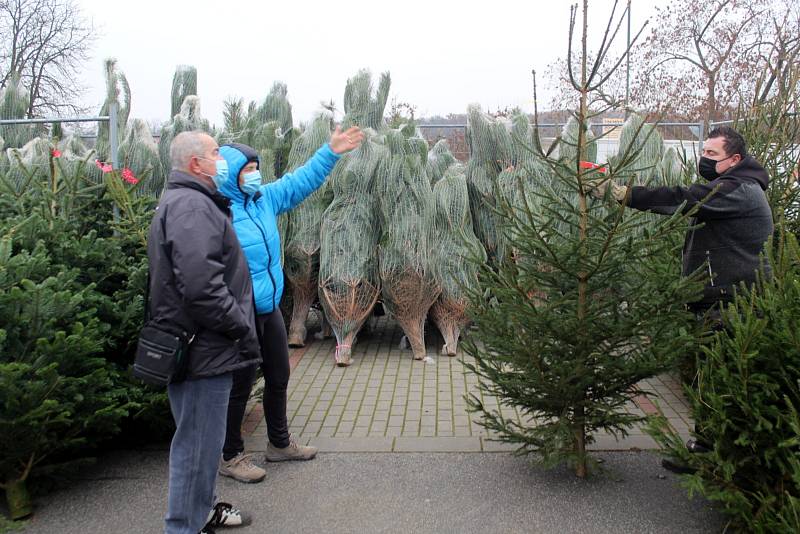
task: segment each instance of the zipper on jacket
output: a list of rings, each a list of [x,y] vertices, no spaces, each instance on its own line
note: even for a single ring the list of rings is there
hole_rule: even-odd
[[[711,286],[714,287],[714,282],[712,268],[711,264],[710,251],[706,249],[707,263],[708,267],[708,271],[710,279]]]
[[[262,237],[268,257],[267,272],[273,286],[273,297],[272,295],[273,313],[276,309],[275,302],[275,295],[277,291],[277,288],[275,280],[271,272],[271,256],[266,236],[264,231],[253,216],[249,212],[247,208],[248,197],[245,197],[244,210],[250,219],[258,229]],[[254,298],[255,296],[255,290],[254,292]]]

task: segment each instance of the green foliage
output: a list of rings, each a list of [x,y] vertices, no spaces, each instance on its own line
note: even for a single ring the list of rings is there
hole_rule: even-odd
[[[565,463],[574,467],[577,477],[586,477],[591,461],[587,448],[599,431],[622,437],[642,417],[629,413],[625,406],[642,393],[638,385],[642,380],[671,369],[677,357],[696,345],[692,319],[684,305],[697,299],[702,286],[699,280],[679,277],[680,238],[688,215],[675,214],[644,226],[648,214],[630,211],[611,199],[595,200],[588,194],[599,179],[616,179],[636,162],[635,153],[627,149],[623,164],[601,175],[599,169],[584,169],[580,163],[596,158],[589,129],[589,95],[602,76],[582,60],[582,72],[574,77],[580,105],[558,142],[559,156],[543,152],[534,136],[532,148],[542,169],[517,176],[517,195],[496,195],[496,225],[512,243],[517,261],[502,261],[493,266],[478,262],[479,287],[469,291],[474,326],[463,348],[475,360],[464,364],[477,375],[482,392],[519,413],[519,420],[485,406],[476,394],[468,397],[469,409],[483,415],[482,424],[500,441],[517,444],[519,454],[533,454],[536,461],[548,467]],[[472,147],[478,147],[484,173],[489,164],[513,152],[478,141],[492,138],[492,125],[471,113]],[[606,32],[600,54],[605,54],[613,38]],[[586,50],[587,21],[584,17],[582,49]],[[573,5],[570,32],[572,38],[577,7]]]
[[[128,374],[142,313],[142,295],[146,278],[145,232],[155,200],[133,196],[134,186],[126,186],[117,171],[105,175],[105,183],[94,184],[88,179],[85,167],[62,165],[67,149],[57,159],[49,154],[50,147],[42,146],[40,152],[48,151],[45,171],[35,173],[20,163],[18,171],[30,178],[22,190],[6,187],[0,190],[0,206],[5,216],[0,222],[0,400],[3,409],[0,418],[0,484],[42,475],[53,476],[79,458],[106,444],[122,431],[127,439],[160,438],[172,428],[164,394],[149,392]],[[113,197],[119,202],[118,217],[112,218]],[[9,184],[9,177],[0,175],[0,184]]]
[[[0,248],[0,394],[1,417],[0,424],[0,487],[6,489],[14,482],[27,480],[33,470],[43,464],[65,462],[78,454],[85,453],[119,430],[119,421],[128,414],[130,406],[125,389],[119,382],[117,370],[101,357],[110,327],[98,318],[98,298],[93,284],[82,284],[80,269],[55,265],[45,244],[40,241],[30,250],[24,250],[17,239],[5,237]]]
[[[713,450],[705,454],[689,454],[681,440],[662,420],[651,425],[650,431],[670,455],[698,470],[696,474],[685,476],[685,482],[691,493],[698,493],[721,504],[736,531],[766,533],[792,533],[800,531],[800,381],[800,253],[795,236],[784,233],[771,260],[774,276],[769,280],[763,280],[751,291],[744,289],[723,313],[724,330],[717,333],[698,359],[695,383],[685,391],[703,440],[713,444]]]

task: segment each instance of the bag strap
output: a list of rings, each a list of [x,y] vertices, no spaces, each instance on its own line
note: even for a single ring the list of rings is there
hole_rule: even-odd
[[[144,294],[144,300],[143,309],[144,307],[143,325],[147,325],[150,319],[150,292],[151,276],[149,264],[148,263],[148,268],[147,281]]]

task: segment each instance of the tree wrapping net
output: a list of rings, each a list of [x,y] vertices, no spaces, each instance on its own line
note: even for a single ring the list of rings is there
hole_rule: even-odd
[[[433,194],[425,171],[427,144],[424,139],[416,138],[407,139],[398,130],[389,130],[384,139],[391,155],[380,163],[376,185],[376,194],[380,211],[382,232],[379,244],[379,260],[383,302],[386,309],[397,321],[406,335],[414,354],[414,358],[420,360],[425,358],[424,325],[428,311],[436,299],[440,290],[434,273],[435,263],[431,258],[433,219]]]
[[[457,354],[458,342],[461,330],[469,324],[468,309],[469,298],[467,290],[478,286],[478,263],[486,261],[486,252],[473,232],[465,170],[463,165],[456,163],[448,168],[434,187],[433,192],[435,204],[434,233],[436,238],[432,251],[433,260],[437,267],[436,272],[438,285],[441,289],[441,293],[430,309],[430,315],[445,340],[442,353],[453,357]]]
[[[140,186],[135,191],[136,195],[156,198],[160,196],[164,188],[165,178],[157,145],[146,122],[140,119],[133,119],[124,140],[119,147],[119,157],[121,166],[130,170],[140,182]]]
[[[376,250],[380,232],[375,211],[375,200],[373,186],[378,165],[386,149],[368,138],[360,148],[343,156],[334,169],[330,181],[333,192],[333,200],[323,214],[320,232],[319,297],[327,319],[332,327],[337,339],[337,345],[335,357],[337,365],[344,366],[351,364],[351,354],[356,335],[372,310],[380,294],[380,280]],[[367,131],[369,137],[375,132]]]
[[[0,92],[0,119],[26,119],[30,97],[29,93],[22,84],[19,75],[14,72]],[[15,124],[11,125],[0,125],[0,136],[3,140],[3,148],[21,148],[36,136],[36,130],[34,126],[25,124]]]
[[[654,124],[646,124],[644,117],[638,114],[631,114],[623,124],[620,135],[620,143],[616,158],[612,158],[626,175],[634,175],[634,185],[663,185],[663,178],[658,171],[664,152],[664,146],[662,137]]]
[[[269,160],[273,163],[271,172],[274,177],[281,177],[287,170],[289,154],[294,138],[293,120],[291,106],[287,98],[288,92],[286,84],[282,82],[275,82],[269,93],[261,104],[251,112],[252,120],[249,121],[253,128],[253,142],[249,144],[261,152],[270,151]],[[265,175],[267,157],[262,162],[261,173]]]
[[[675,147],[670,147],[665,150],[659,166],[658,174],[662,177],[665,185],[681,185],[684,181],[685,173],[683,160]]]
[[[325,209],[330,205],[332,198],[332,190],[327,180],[322,186],[288,214],[288,223],[286,237],[284,271],[290,284],[292,301],[292,311],[288,339],[290,346],[303,346],[306,338],[306,322],[309,310],[317,296],[318,288],[320,253],[320,227]],[[326,114],[319,114],[303,133],[295,139],[288,160],[288,168],[290,172],[305,164],[321,146],[327,142],[330,136],[331,117]]]
[[[202,117],[200,107],[200,100],[198,96],[194,95],[188,95],[180,107],[180,112],[173,117],[172,121],[162,128],[161,135],[159,142],[159,152],[164,170],[168,173],[171,169],[170,153],[170,149],[172,141],[178,134],[188,131],[201,130],[206,132],[210,132],[209,122]]]
[[[3,160],[7,160],[7,167],[0,175],[0,181],[6,191],[18,194],[26,193],[31,194],[31,190],[48,195],[51,214],[55,215],[74,204],[78,199],[102,195],[103,189],[88,178],[91,168],[95,168],[93,161],[94,151],[87,148],[78,137],[70,135],[54,144],[49,139],[38,137],[33,139],[20,149],[12,148],[7,150]],[[60,151],[58,155],[53,149]]]
[[[20,148],[10,148],[5,152],[9,162],[9,166],[4,178],[7,187],[11,188],[18,194],[26,190],[35,182],[44,182],[49,179],[50,171],[51,146],[48,139],[36,137]]]
[[[130,110],[131,97],[129,84],[123,72],[117,69],[116,60],[108,58],[105,62],[106,97],[100,112],[100,116],[110,116],[110,107],[113,103],[118,105],[116,130],[120,142],[125,134]],[[102,162],[110,163],[112,158],[110,140],[110,121],[98,123],[98,132],[95,150],[98,159]],[[99,169],[95,169],[94,176],[97,181],[102,182],[102,173]]]
[[[363,129],[369,128],[377,132],[385,129],[384,113],[392,80],[388,72],[382,72],[377,90],[373,90],[371,73],[367,70],[360,70],[356,75],[347,81],[344,96],[344,110],[346,115],[342,125],[343,129],[356,124]]]
[[[505,125],[482,113],[479,106],[471,105],[468,109],[467,141],[471,153],[466,172],[466,176],[475,233],[485,248],[490,262],[497,258],[498,240],[498,231],[495,213],[496,205],[496,189],[498,174],[508,163],[510,159],[509,154],[511,139]]]
[[[446,139],[439,139],[429,152],[427,157],[426,172],[433,187],[437,181],[443,177],[446,170],[457,161],[450,151],[448,143]]]
[[[535,129],[531,125],[528,117],[521,110],[515,110],[511,117],[511,143],[509,151],[510,160],[508,166],[500,172],[497,179],[498,189],[502,202],[522,217],[527,209],[537,214],[541,211],[543,202],[542,189],[552,189],[554,184],[553,171],[536,155],[535,148],[537,142]],[[513,230],[513,225],[501,225],[498,231],[497,255],[498,261],[519,261],[519,253],[513,245],[517,237]]]
[[[194,66],[184,65],[178,65],[173,77],[171,92],[171,106],[170,117],[173,117],[180,113],[183,104],[187,96],[197,95],[197,71]]]

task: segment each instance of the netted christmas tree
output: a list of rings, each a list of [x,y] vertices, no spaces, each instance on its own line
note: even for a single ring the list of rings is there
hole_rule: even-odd
[[[179,111],[170,122],[163,126],[159,142],[159,153],[163,168],[167,174],[171,170],[170,149],[172,141],[178,134],[188,131],[201,130],[206,132],[210,132],[209,122],[202,117],[200,109],[200,98],[194,94],[186,97]]]
[[[290,346],[303,346],[306,338],[306,322],[310,308],[317,296],[319,273],[320,251],[320,226],[325,209],[330,205],[332,198],[332,190],[327,182],[288,214],[288,224],[286,241],[284,271],[290,284],[292,300],[292,314],[289,329],[288,341]],[[289,172],[293,171],[307,162],[319,148],[327,142],[330,136],[331,117],[326,114],[319,114],[302,134],[296,138],[289,155]]]
[[[10,148],[5,152],[9,162],[9,167],[2,179],[12,190],[19,194],[25,191],[34,182],[42,183],[47,181],[50,173],[51,151],[51,145],[49,140],[42,138],[34,138],[20,148]]]
[[[275,177],[281,177],[287,171],[289,154],[294,138],[293,120],[291,106],[287,96],[288,92],[286,84],[281,82],[275,82],[269,93],[258,107],[254,107],[250,115],[249,124],[251,125],[253,138],[251,146],[258,150],[262,158],[262,175],[264,175],[266,163],[271,161],[272,167],[271,174]]]
[[[104,65],[106,84],[106,97],[100,112],[100,116],[108,116],[112,104],[118,105],[116,130],[121,141],[126,130],[131,101],[130,88],[124,73],[118,70],[115,59],[107,59]],[[111,162],[110,129],[110,122],[99,122],[97,139],[95,147],[97,158],[102,162]],[[102,173],[97,172],[95,177],[100,180]]]
[[[170,117],[174,117],[180,113],[183,104],[187,97],[193,95],[197,95],[197,71],[194,66],[184,65],[177,66],[173,77],[171,93],[171,100]]]
[[[638,384],[644,379],[670,369],[677,357],[694,346],[690,317],[684,306],[699,295],[702,283],[680,277],[679,250],[674,236],[682,234],[685,215],[665,217],[644,235],[638,232],[644,217],[636,211],[626,215],[624,207],[607,197],[599,201],[589,197],[598,182],[629,172],[631,168],[610,168],[608,175],[581,164],[591,159],[587,127],[596,111],[589,107],[590,99],[604,83],[604,69],[587,63],[587,0],[583,0],[583,52],[566,54],[573,87],[580,96],[573,147],[560,150],[560,159],[534,146],[541,161],[551,169],[557,184],[549,188],[532,187],[546,209],[534,210],[525,202],[520,210],[501,201],[498,209],[504,225],[515,235],[514,247],[528,262],[500,262],[494,269],[481,264],[479,290],[470,292],[476,329],[462,346],[475,360],[465,365],[478,375],[482,392],[515,409],[521,417],[510,417],[486,405],[474,394],[469,400],[470,409],[482,413],[482,424],[499,440],[519,445],[519,454],[529,453],[544,466],[571,465],[578,477],[586,477],[591,462],[587,447],[600,431],[623,437],[641,417],[628,412],[626,405],[643,392]],[[613,43],[609,30],[605,36],[596,61],[602,63]],[[571,44],[578,12],[577,5],[571,9],[570,36]],[[552,194],[557,188],[570,194]]]
[[[388,156],[388,149],[375,141],[383,139],[376,131],[384,125],[383,115],[390,87],[389,73],[382,73],[378,89],[373,91],[370,71],[362,70],[347,81],[344,97],[345,116],[342,122],[342,130],[358,125],[365,131],[366,139],[360,148],[344,155],[336,166],[329,181],[335,197],[324,213],[320,233],[320,255],[319,298],[326,316],[337,338],[335,360],[338,366],[350,366],[353,346],[358,332],[370,314],[381,292],[377,252],[378,240],[381,234],[374,191],[377,169],[380,162]]]
[[[363,129],[369,128],[377,132],[386,128],[384,114],[391,84],[390,73],[382,72],[377,90],[373,88],[371,73],[367,70],[361,70],[353,77],[348,79],[345,90],[343,104],[346,117],[342,128],[357,125]]]
[[[486,257],[485,250],[474,234],[469,206],[469,200],[464,166],[456,162],[448,168],[433,189],[435,203],[434,236],[431,260],[436,266],[437,285],[442,291],[430,309],[430,316],[445,340],[441,353],[452,357],[457,354],[460,333],[469,323],[469,301],[468,288],[476,289],[478,284],[477,264],[485,262]]]
[[[468,163],[466,175],[475,234],[484,246],[490,261],[494,261],[497,256],[498,242],[498,231],[495,210],[497,206],[496,195],[497,179],[500,171],[508,166],[510,162],[511,137],[504,124],[482,113],[478,106],[472,105],[468,110],[467,142],[470,150],[470,159]]]
[[[498,190],[502,201],[517,209],[524,209],[526,205],[536,212],[541,212],[546,202],[542,196],[535,194],[535,191],[547,190],[552,193],[557,184],[553,172],[542,159],[538,157],[533,148],[539,142],[535,129],[531,126],[528,116],[520,110],[514,110],[511,115],[511,144],[509,153],[510,159],[506,168],[501,171],[497,178]],[[502,219],[498,222],[497,249],[497,261],[519,261],[523,260],[513,245],[516,239],[512,228],[505,228]]]
[[[381,230],[377,222],[376,204],[373,188],[378,164],[384,157],[385,148],[368,138],[375,133],[368,130],[366,139],[360,148],[343,156],[335,168],[330,180],[334,197],[323,215],[320,231],[320,253],[319,298],[327,318],[334,331],[337,341],[335,359],[337,366],[350,366],[352,350],[357,333],[371,312],[380,294],[380,277],[378,265],[377,248]]]
[[[446,139],[439,139],[428,153],[426,167],[426,173],[430,180],[432,188],[437,181],[443,177],[446,170],[453,164],[457,162],[456,158],[453,156]]]
[[[675,147],[668,147],[664,152],[657,171],[657,176],[661,177],[665,185],[678,185],[685,184],[687,176],[686,167],[684,163],[685,159],[678,151]]]
[[[421,138],[406,138],[401,131],[391,130],[385,134],[385,142],[391,156],[380,163],[376,185],[376,195],[381,217],[382,233],[379,244],[379,257],[382,297],[385,308],[397,321],[403,330],[411,346],[415,359],[425,359],[424,325],[428,311],[440,292],[435,274],[436,264],[431,255],[434,213],[433,197],[429,180],[425,172],[427,143]]]
[[[636,113],[632,113],[623,124],[620,133],[620,141],[617,156],[610,158],[610,163],[618,166],[625,165],[624,159],[626,154],[631,158],[635,159],[638,167],[626,165],[629,169],[634,185],[661,185],[662,178],[659,172],[659,166],[662,160],[664,149],[663,139],[657,130],[655,124],[645,122],[645,117]]]
[[[26,119],[29,100],[29,93],[22,84],[18,74],[13,74],[0,92],[0,119]],[[14,125],[0,125],[0,136],[4,140],[3,148],[20,148],[36,136],[36,130],[32,125],[16,124]]]
[[[119,154],[120,164],[123,169],[128,169],[132,174],[132,179],[142,182],[140,186],[134,191],[138,195],[142,195],[156,198],[160,196],[163,190],[165,181],[165,174],[162,167],[157,145],[146,122],[140,119],[134,119],[131,123],[126,135],[119,147]]]

